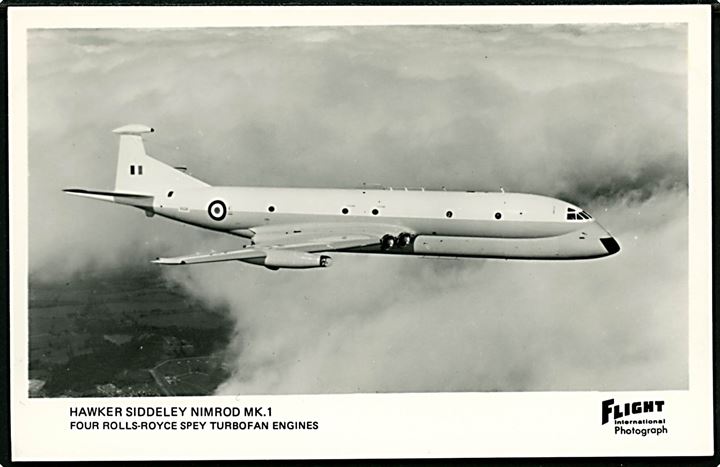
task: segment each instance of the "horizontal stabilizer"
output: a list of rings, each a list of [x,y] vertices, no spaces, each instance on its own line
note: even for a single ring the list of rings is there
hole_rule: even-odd
[[[109,191],[92,190],[75,188],[63,189],[63,192],[72,195],[105,201],[141,207],[152,207],[153,197],[145,194],[128,193]]]
[[[130,124],[114,129],[113,133],[119,134],[136,135],[141,135],[145,133],[149,133],[154,132],[154,129],[145,125],[139,124]]]

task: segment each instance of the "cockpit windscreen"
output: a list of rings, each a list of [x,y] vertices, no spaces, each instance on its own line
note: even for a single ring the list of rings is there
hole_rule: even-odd
[[[589,220],[593,218],[586,212],[584,211],[579,211],[579,212],[572,208],[567,208],[567,212],[566,219],[569,221],[576,221]]]

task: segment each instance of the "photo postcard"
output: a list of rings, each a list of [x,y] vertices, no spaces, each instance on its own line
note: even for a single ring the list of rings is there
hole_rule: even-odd
[[[19,461],[62,460],[660,456],[712,455],[710,120],[710,6],[597,6],[589,7],[98,7],[8,8],[9,26],[12,457]]]

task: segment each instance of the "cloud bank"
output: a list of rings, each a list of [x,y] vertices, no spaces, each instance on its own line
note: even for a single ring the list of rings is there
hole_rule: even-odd
[[[237,320],[238,332],[230,353],[236,358],[234,377],[219,389],[220,393],[281,393],[422,391],[577,390],[681,388],[687,385],[687,254],[687,224],[681,216],[658,222],[665,212],[683,213],[688,211],[683,193],[667,192],[641,204],[620,200],[604,219],[624,247],[622,254],[610,259],[561,263],[369,257],[354,255],[341,255],[331,270],[273,272],[226,265],[169,270],[170,277],[214,305],[228,305]]]
[[[589,209],[621,242],[623,253],[602,261],[548,263],[343,256],[330,270],[273,272],[239,263],[166,270],[167,276],[205,300],[229,305],[238,329],[228,356],[235,371],[220,393],[684,388],[687,384],[687,188],[686,29],[675,25],[591,25],[581,26],[274,28],[151,31],[85,30],[32,31],[29,36],[30,268],[36,278],[59,278],[87,269],[143,268],[151,257],[236,247],[239,240],[154,218],[150,221],[139,211],[63,196],[62,187],[110,188],[113,184],[117,141],[108,130],[132,122],[154,125],[159,131],[146,140],[149,153],[169,163],[188,165],[193,175],[215,185],[354,187],[364,182],[432,188],[522,191],[561,197]]]

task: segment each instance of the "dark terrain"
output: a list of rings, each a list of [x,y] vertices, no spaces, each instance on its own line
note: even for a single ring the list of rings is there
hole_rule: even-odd
[[[29,283],[29,372],[31,397],[64,397],[198,395],[209,395],[229,375],[223,364],[223,352],[232,334],[232,323],[223,309],[211,309],[189,296],[182,288],[163,279],[158,268],[150,268],[96,273],[83,273],[61,282],[42,282],[30,276]]]

